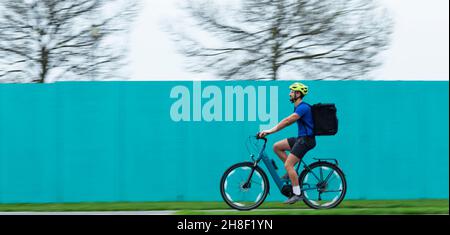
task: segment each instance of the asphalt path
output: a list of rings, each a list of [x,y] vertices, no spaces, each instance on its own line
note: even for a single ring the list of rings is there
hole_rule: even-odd
[[[171,215],[175,214],[178,210],[160,210],[158,211],[79,211],[57,212],[29,212],[25,211],[21,212],[0,212],[0,215]],[[252,211],[258,211],[262,212],[267,211],[287,211],[298,210],[302,211],[309,210],[313,209],[257,209]],[[220,210],[191,210],[189,211],[208,212],[223,212],[238,211],[231,209],[222,209]]]
[[[27,211],[21,212],[0,212],[0,215],[171,215],[175,213],[176,213],[176,211],[170,210],[166,210],[164,211],[86,211],[64,212],[25,212]]]

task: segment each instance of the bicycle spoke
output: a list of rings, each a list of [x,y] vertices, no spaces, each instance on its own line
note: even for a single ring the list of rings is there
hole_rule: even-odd
[[[243,200],[241,201],[246,202],[247,202],[246,198],[247,200],[247,194],[244,190],[243,192],[244,196],[243,195]]]
[[[331,184],[331,181],[332,183],[334,179],[337,179],[337,177],[332,177],[334,178],[331,178],[325,183],[330,184]],[[340,180],[340,177],[339,178]]]
[[[246,168],[242,168],[242,171],[240,175],[242,181],[246,181],[248,178],[249,174],[248,170],[252,170],[248,167]]]
[[[239,197],[240,201],[239,199],[240,202],[245,202],[245,200],[243,200],[245,197],[245,195],[243,191],[240,191],[240,195],[241,195],[243,196]]]
[[[262,183],[259,183],[253,180],[251,180],[251,182],[258,185],[262,185]]]
[[[322,168],[324,167],[320,167],[320,181],[324,180],[323,179],[323,169]]]
[[[337,192],[342,192],[342,190],[326,190],[321,193]]]
[[[236,183],[226,183],[228,184],[227,187],[230,186],[232,188],[240,188],[240,183],[238,182]]]
[[[303,188],[300,190],[304,191],[313,190],[317,190],[317,187],[312,187],[314,188]]]
[[[330,170],[330,173],[329,173],[324,181],[326,184],[331,176],[335,171],[333,168],[331,172]]]
[[[227,188],[233,189],[234,188],[240,188],[240,182],[237,182],[233,180],[226,180],[224,187]]]
[[[315,177],[318,182],[320,182],[320,180],[318,176],[311,170],[310,173]]]
[[[238,176],[234,178],[237,178],[239,182],[243,182],[244,181],[243,177],[239,174],[240,175],[236,175]]]

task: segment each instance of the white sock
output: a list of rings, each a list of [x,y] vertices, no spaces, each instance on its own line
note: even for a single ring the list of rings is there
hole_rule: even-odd
[[[293,193],[296,195],[300,195],[301,193],[300,186],[299,185],[297,186],[293,186]]]

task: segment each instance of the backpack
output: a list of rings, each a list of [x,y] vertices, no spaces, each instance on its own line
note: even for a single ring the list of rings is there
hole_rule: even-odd
[[[315,136],[319,136],[334,135],[338,132],[338,121],[336,113],[337,111],[335,104],[325,104],[319,103],[312,105],[312,106],[306,103],[311,108],[313,119],[314,125],[313,132]],[[302,119],[303,126],[305,124]]]

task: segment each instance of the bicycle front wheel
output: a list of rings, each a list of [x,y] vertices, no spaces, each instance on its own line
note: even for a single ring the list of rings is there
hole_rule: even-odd
[[[249,162],[242,162],[244,163],[239,163],[232,166],[223,174],[220,184],[220,189],[222,197],[227,204],[231,207],[238,210],[251,210],[256,208],[261,205],[267,196],[269,189],[269,183],[266,175],[261,168]]]
[[[346,180],[344,174],[340,168],[335,165],[328,162],[315,162],[306,168],[301,174],[299,178],[299,182],[301,186],[304,198],[303,201],[310,207],[316,209],[326,209],[333,208],[340,204],[345,197],[347,186]]]

